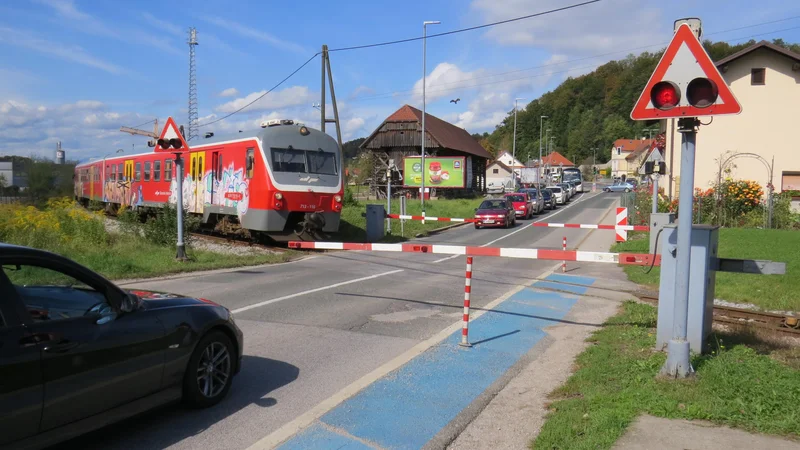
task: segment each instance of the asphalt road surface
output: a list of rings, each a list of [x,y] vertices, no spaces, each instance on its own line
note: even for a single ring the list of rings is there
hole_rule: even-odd
[[[129,449],[136,448],[217,449],[245,449],[390,360],[460,320],[463,304],[465,257],[412,253],[332,252],[285,264],[131,284],[137,287],[182,293],[210,299],[233,310],[245,336],[245,352],[242,371],[235,379],[227,400],[208,410],[190,410],[178,405],[167,407],[64,443],[58,448]],[[467,224],[418,241],[430,243],[502,247],[561,249],[563,236],[567,237],[569,248],[576,248],[591,230],[531,227],[531,221],[597,224],[617,199],[616,194],[581,193],[567,204],[526,221],[519,221],[514,229],[477,229]],[[484,257],[474,257],[472,305],[479,308],[553,268],[557,262]]]

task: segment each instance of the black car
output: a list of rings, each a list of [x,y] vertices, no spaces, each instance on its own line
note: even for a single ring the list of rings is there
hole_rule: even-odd
[[[230,389],[233,376],[240,371],[244,337],[227,309],[208,300],[150,291],[123,290],[96,273],[66,258],[44,251],[0,243],[0,413],[0,448],[38,448],[49,446],[164,404],[181,400],[194,407],[209,407],[223,399]]]
[[[557,208],[556,200],[553,194],[548,188],[543,188],[539,191],[541,191],[543,198],[544,204],[547,209],[553,210]]]

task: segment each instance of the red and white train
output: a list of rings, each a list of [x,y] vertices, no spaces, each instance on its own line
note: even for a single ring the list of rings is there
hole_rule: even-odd
[[[202,217],[202,223],[213,226],[224,224],[256,234],[262,234],[278,241],[290,239],[318,239],[338,231],[343,198],[342,153],[335,140],[325,133],[285,120],[264,122],[259,130],[189,142],[190,150],[184,153],[183,203],[186,211]],[[174,154],[150,153],[116,157],[81,164],[75,167],[74,190],[76,199],[86,205],[91,200],[103,202],[110,211],[125,206],[140,211],[177,203]]]

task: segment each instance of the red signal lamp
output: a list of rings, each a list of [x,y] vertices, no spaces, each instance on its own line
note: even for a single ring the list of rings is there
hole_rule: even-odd
[[[675,83],[668,81],[661,81],[653,86],[651,90],[651,102],[656,109],[663,110],[669,110],[675,107],[679,104],[681,97],[680,89],[678,87]]]
[[[698,108],[707,108],[715,103],[719,94],[718,88],[715,82],[707,78],[700,77],[693,80],[687,85],[687,99],[690,104],[691,105]]]

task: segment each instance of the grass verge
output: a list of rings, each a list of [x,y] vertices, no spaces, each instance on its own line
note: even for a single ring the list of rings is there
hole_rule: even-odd
[[[387,204],[378,200],[345,206],[342,212],[339,236],[344,242],[366,242],[366,218],[362,216],[366,211],[366,204]],[[481,204],[482,198],[473,199],[441,199],[425,201],[426,216],[458,218],[474,218],[475,209]],[[418,234],[428,232],[432,230],[454,224],[450,222],[432,222],[428,221],[423,225],[421,221],[404,221],[402,235],[400,220],[391,219],[392,234],[387,234],[383,242],[397,242],[406,240],[414,237]],[[421,206],[419,200],[408,200],[405,214],[414,215],[421,215]],[[400,214],[400,201],[393,198],[391,214]]]
[[[797,231],[730,228],[719,229],[719,256],[725,258],[754,259],[770,260],[787,263],[786,275],[762,275],[718,272],[716,278],[716,297],[727,301],[736,302],[751,303],[768,310],[783,310],[800,311],[800,235]],[[649,233],[629,233],[629,241],[616,244],[612,247],[611,252],[624,252],[645,253],[649,252]],[[624,270],[631,281],[657,290],[660,278],[660,271],[657,266],[647,275],[643,268],[636,266],[625,266]]]
[[[759,350],[743,345],[752,343],[753,335],[716,332],[713,338],[717,348],[708,356],[694,356],[693,362],[697,375],[694,379],[681,381],[658,379],[657,375],[665,359],[664,353],[654,351],[655,339],[656,309],[649,305],[625,302],[621,314],[611,319],[588,339],[593,344],[576,359],[577,370],[564,385],[551,394],[550,412],[540,434],[531,446],[535,449],[587,449],[610,448],[637,416],[644,413],[667,418],[700,419],[752,431],[798,438],[800,434],[800,409],[795,407],[800,401],[800,355],[795,348],[777,344],[763,344]]]
[[[180,262],[175,260],[176,249],[174,243],[163,243],[163,235],[175,236],[168,230],[160,233],[145,233],[142,237],[133,233],[111,234],[105,229],[103,215],[87,211],[74,205],[70,199],[53,199],[43,208],[18,205],[0,205],[0,241],[50,251],[71,259],[111,279],[131,279],[194,271],[284,262],[296,256],[297,252],[290,251],[278,254],[253,254],[241,255],[219,253],[186,248],[190,261]],[[150,228],[156,231],[169,225],[155,220]]]

